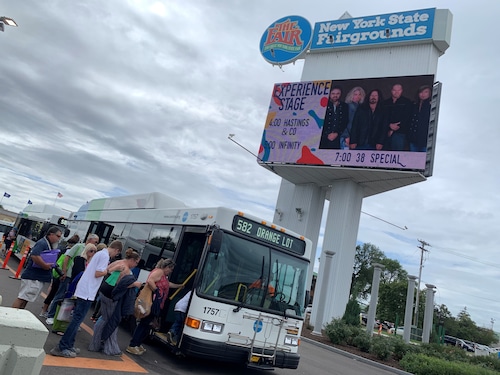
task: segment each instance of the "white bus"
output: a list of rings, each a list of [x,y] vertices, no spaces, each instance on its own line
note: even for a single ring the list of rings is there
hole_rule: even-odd
[[[18,214],[14,226],[18,232],[14,246],[13,252],[20,260],[28,248],[32,248],[37,241],[44,236],[48,229],[52,226],[58,226],[65,236],[69,233],[66,228],[67,220],[71,212],[50,205],[40,204],[32,204],[27,206]]]
[[[311,241],[284,228],[238,211],[220,207],[208,208],[189,208],[179,201],[158,193],[91,200],[68,220],[69,236],[78,233],[83,240],[89,233],[97,233],[105,243],[118,239],[122,241],[125,249],[131,247],[141,254],[141,276],[142,280],[160,258],[172,258],[177,264],[169,280],[175,283],[185,283],[186,287],[179,293],[172,292],[162,312],[162,326],[158,332],[153,332],[151,337],[167,344],[166,333],[174,320],[174,304],[189,291],[193,290],[183,330],[177,348],[168,348],[181,352],[187,356],[239,363],[262,369],[280,368],[297,368],[299,361],[298,350],[308,296],[306,281],[312,250]]]

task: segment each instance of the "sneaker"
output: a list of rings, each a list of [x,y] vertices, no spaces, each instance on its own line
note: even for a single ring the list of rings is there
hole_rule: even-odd
[[[177,344],[177,342],[173,335],[171,331],[168,331],[167,334],[167,340],[171,345],[176,346]]]
[[[50,350],[50,354],[54,356],[69,358],[74,358],[76,357],[76,353],[68,349],[60,350],[59,346],[57,346]]]
[[[128,353],[141,356],[144,352],[137,346],[134,347],[128,346],[126,350]]]
[[[47,318],[46,320],[46,324],[48,325],[52,325],[54,322],[54,318]]]
[[[143,346],[144,345],[141,345],[138,347],[143,353],[147,351],[146,350]]]
[[[43,312],[45,311],[41,311],[39,314],[40,318],[41,317],[47,318],[48,317],[48,313],[47,311]]]
[[[70,349],[68,349],[78,355],[79,353],[80,355],[80,348],[73,347]]]

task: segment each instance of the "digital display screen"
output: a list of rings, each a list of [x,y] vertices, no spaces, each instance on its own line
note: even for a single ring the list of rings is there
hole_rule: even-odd
[[[425,171],[433,85],[435,80],[433,75],[389,77],[342,80],[325,80],[275,84],[273,91],[259,152],[259,163],[266,163],[321,165]]]
[[[237,215],[233,217],[232,229],[233,231],[262,241],[279,248],[301,255],[305,255],[305,241],[264,225]]]

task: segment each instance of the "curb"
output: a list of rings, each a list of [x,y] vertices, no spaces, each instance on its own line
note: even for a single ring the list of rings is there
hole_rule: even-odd
[[[333,352],[337,354],[343,355],[349,358],[377,367],[386,371],[392,372],[396,374],[403,375],[414,375],[402,370],[397,369],[393,367],[374,361],[365,358],[339,349],[319,342],[302,336],[300,341],[305,341],[312,344],[322,348]]]

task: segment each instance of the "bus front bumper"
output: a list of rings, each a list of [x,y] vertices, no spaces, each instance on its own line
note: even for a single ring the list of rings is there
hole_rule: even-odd
[[[199,339],[184,335],[180,347],[181,351],[188,356],[225,362],[248,364],[250,349],[243,347],[230,345],[225,343],[216,342]],[[299,363],[300,355],[296,353],[289,353],[281,351],[277,351],[274,363],[274,367],[296,369]],[[263,353],[269,356],[273,354],[271,350],[267,350]],[[253,365],[252,367],[258,367],[258,365]]]

